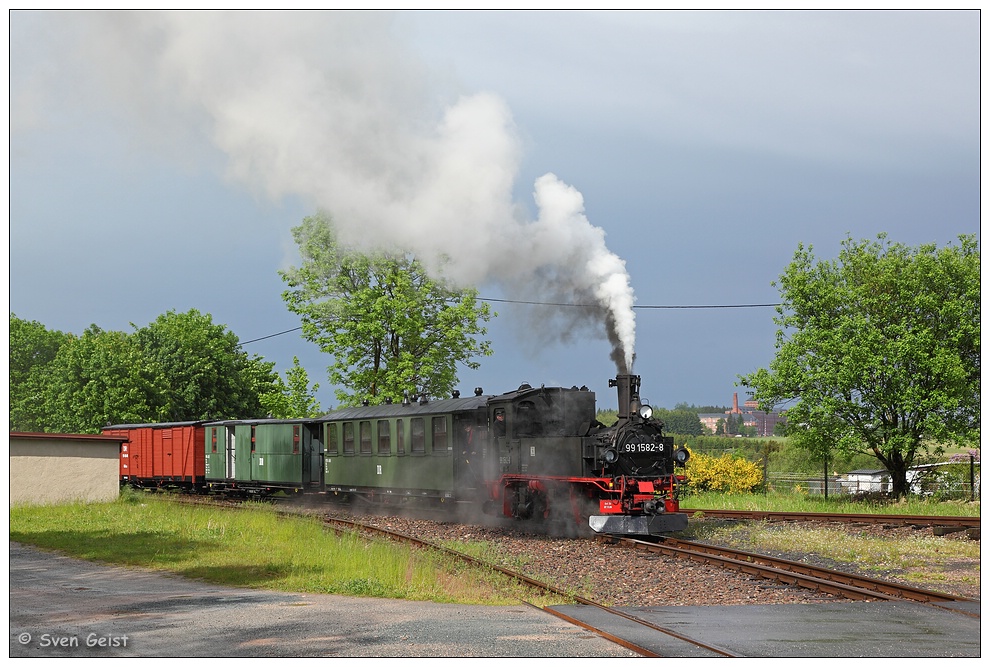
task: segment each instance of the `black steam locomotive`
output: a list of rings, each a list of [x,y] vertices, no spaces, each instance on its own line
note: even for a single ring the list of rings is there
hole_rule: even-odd
[[[317,419],[262,419],[109,426],[105,433],[128,436],[121,453],[121,483],[148,487],[183,486],[196,491],[262,495],[278,492],[324,494],[355,500],[397,505],[420,502],[450,503],[459,509],[481,507],[489,514],[556,525],[583,526],[608,534],[653,535],[685,529],[688,518],[678,510],[679,477],[674,467],[686,463],[688,453],[662,433],[662,425],[639,399],[640,376],[620,375],[609,383],[618,389],[618,422],[608,428],[597,421],[595,395],[586,388],[532,387],[526,383],[510,393],[485,396],[477,389],[474,396],[344,408]]]
[[[674,447],[673,438],[662,434],[662,423],[652,417],[652,409],[639,400],[640,376],[620,375],[609,383],[618,390],[618,422],[606,428],[596,420],[595,395],[585,389],[537,389],[524,385],[514,392],[487,400],[493,431],[489,446],[498,453],[498,470],[489,473],[489,502],[496,504],[498,513],[522,519],[552,519],[570,513],[575,522],[602,533],[648,535],[682,530],[687,527],[686,515],[679,512],[678,487],[683,478],[675,475],[675,466],[687,463],[688,450]]]

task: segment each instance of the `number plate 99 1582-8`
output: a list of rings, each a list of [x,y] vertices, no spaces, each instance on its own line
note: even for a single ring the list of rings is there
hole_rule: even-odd
[[[621,447],[621,451],[628,454],[639,453],[661,453],[665,451],[663,443],[626,443]]]

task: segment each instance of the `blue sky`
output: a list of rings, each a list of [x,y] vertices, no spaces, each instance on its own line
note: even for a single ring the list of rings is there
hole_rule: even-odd
[[[980,29],[978,12],[713,12],[433,12],[384,13],[95,14],[13,12],[10,16],[10,311],[51,328],[79,333],[90,324],[127,331],[171,310],[199,309],[247,342],[299,326],[282,301],[278,270],[297,261],[289,229],[320,207],[330,211],[353,243],[412,245],[421,256],[453,255],[449,274],[490,298],[529,301],[606,299],[621,317],[636,316],[629,343],[645,398],[660,406],[730,403],[737,376],[767,365],[774,354],[773,308],[667,309],[647,306],[766,304],[779,300],[773,283],[802,242],[823,259],[835,258],[845,237],[873,238],[881,231],[901,244],[954,243],[960,234],[980,234]],[[520,384],[588,385],[605,408],[616,403],[607,381],[616,373],[602,322],[573,322],[570,309],[495,303],[499,316],[488,327],[495,352],[477,371],[461,371],[461,389],[501,393]],[[331,360],[295,332],[244,345],[285,370],[298,355],[327,406],[335,404],[324,371]]]

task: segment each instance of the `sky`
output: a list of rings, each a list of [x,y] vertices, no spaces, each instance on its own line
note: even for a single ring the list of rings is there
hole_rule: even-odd
[[[9,308],[19,317],[78,335],[90,325],[131,332],[168,311],[199,310],[237,334],[245,350],[286,370],[298,356],[326,409],[337,404],[325,370],[333,360],[299,335],[300,320],[285,307],[280,271],[300,263],[291,229],[319,210],[332,214],[341,238],[355,247],[412,249],[438,276],[479,290],[499,314],[488,326],[494,354],[458,374],[461,392],[506,393],[521,384],[590,387],[604,409],[617,405],[607,381],[627,368],[642,378],[642,398],[657,406],[730,405],[740,377],[768,365],[775,353],[775,282],[802,243],[824,261],[836,258],[844,239],[887,238],[906,245],[955,244],[962,233],[980,235],[980,12],[957,11],[487,11],[136,13],[10,12]]]

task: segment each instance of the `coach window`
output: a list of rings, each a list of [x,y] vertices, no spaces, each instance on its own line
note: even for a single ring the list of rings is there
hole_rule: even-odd
[[[411,454],[421,454],[425,453],[426,436],[424,418],[413,418],[410,420],[411,428]]]
[[[378,420],[378,456],[389,456],[391,453],[391,442],[390,423],[386,420]]]
[[[396,454],[402,457],[405,453],[405,435],[404,422],[401,418],[396,421]]]
[[[371,455],[372,451],[372,446],[371,421],[362,421],[360,424],[360,453],[363,455]]]
[[[432,450],[434,454],[447,455],[450,450],[447,427],[447,421],[445,416],[432,417],[433,448]]]
[[[337,424],[331,423],[333,424],[327,424],[326,431],[326,453],[329,455],[334,456],[338,454]]]
[[[214,427],[210,429],[212,434],[211,441],[212,439],[211,449],[211,453],[217,453],[218,449],[217,448],[217,429],[218,428]]]
[[[343,425],[343,451],[344,455],[353,455],[355,452],[354,446],[355,442],[354,429],[354,422],[345,422]]]

